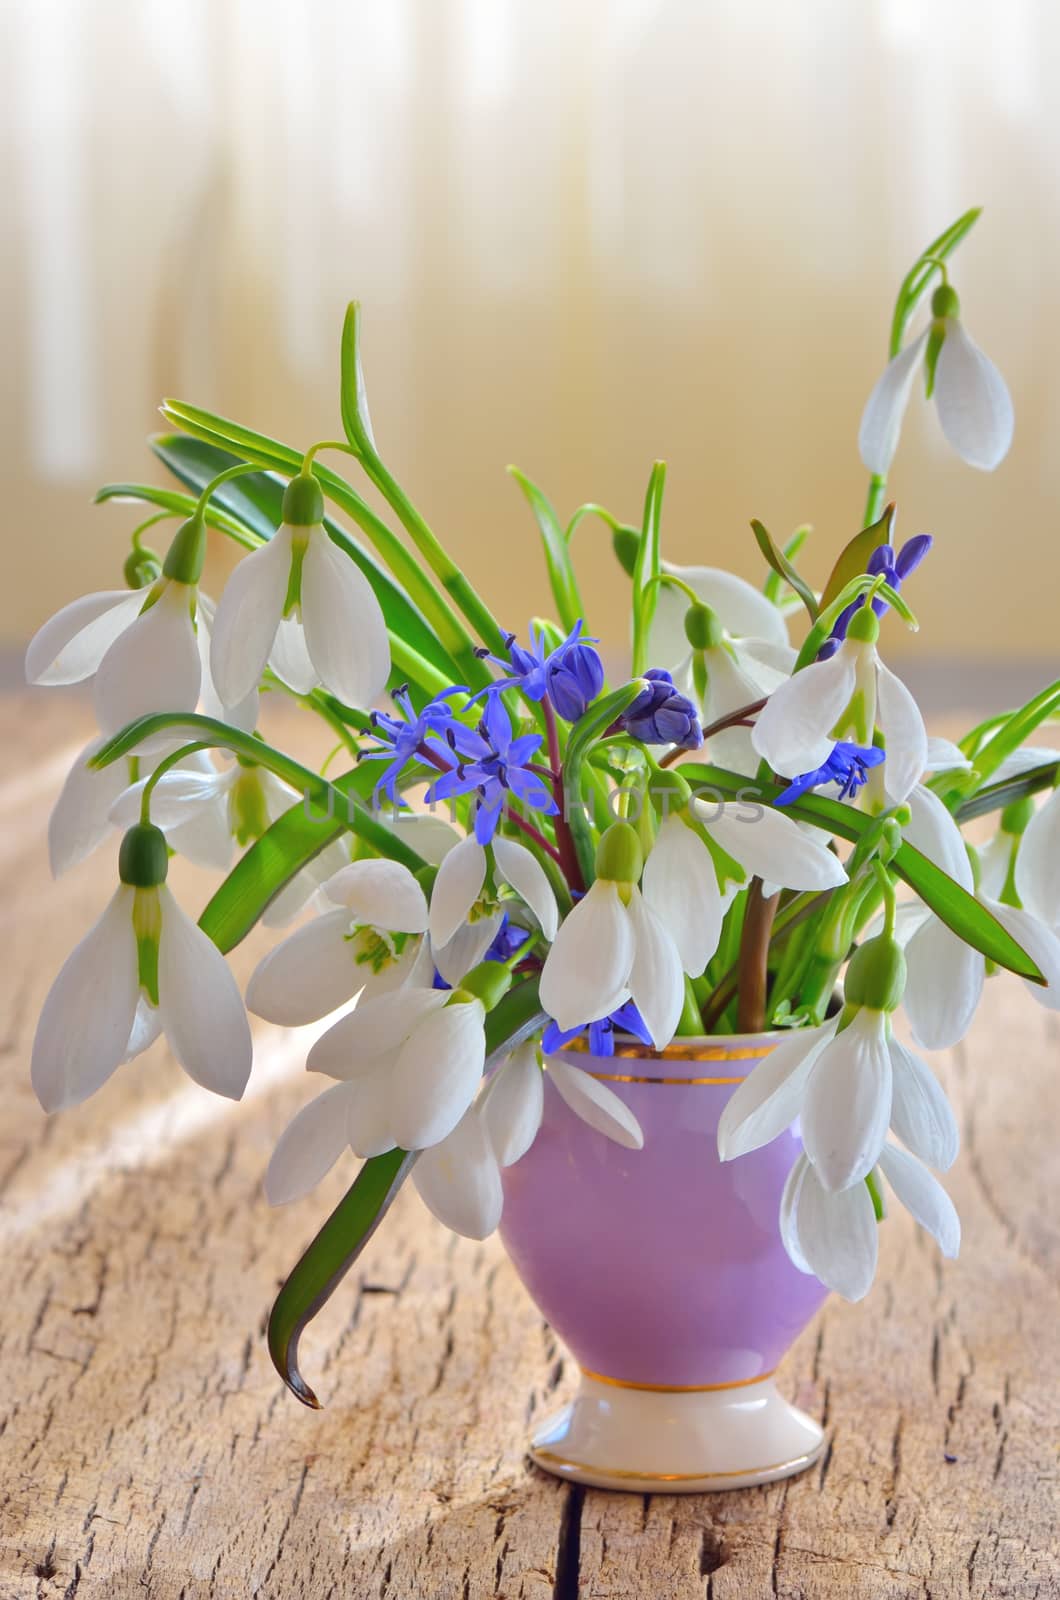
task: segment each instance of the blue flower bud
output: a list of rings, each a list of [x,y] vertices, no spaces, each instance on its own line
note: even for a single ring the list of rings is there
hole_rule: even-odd
[[[545,664],[545,671],[548,697],[559,716],[572,724],[584,714],[589,704],[602,690],[605,678],[602,660],[590,642],[583,642],[577,636],[581,625],[579,622],[570,639],[553,652]]]
[[[702,743],[702,733],[697,713],[691,701],[677,690],[670,673],[662,669],[650,669],[643,675],[650,683],[637,697],[619,720],[620,726],[633,737],[646,743],[670,744],[689,749],[698,748]]]

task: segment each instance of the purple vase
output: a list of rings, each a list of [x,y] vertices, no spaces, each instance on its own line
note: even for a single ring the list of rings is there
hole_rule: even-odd
[[[733,1089],[784,1035],[764,1034],[677,1040],[661,1055],[627,1043],[607,1059],[570,1049],[562,1059],[602,1081],[626,1103],[644,1130],[644,1149],[630,1151],[595,1131],[572,1112],[546,1074],[544,1124],[530,1151],[504,1174],[502,1238],[519,1275],[541,1312],[574,1354],[583,1374],[576,1399],[534,1432],[530,1453],[541,1466],[563,1476],[609,1488],[698,1492],[764,1482],[801,1471],[824,1446],[820,1427],[781,1398],[772,1377],[778,1363],[826,1297],[826,1288],[791,1264],[778,1233],[778,1210],[785,1179],[801,1148],[796,1128],[762,1149],[723,1165],[717,1156],[716,1131],[722,1110]]]

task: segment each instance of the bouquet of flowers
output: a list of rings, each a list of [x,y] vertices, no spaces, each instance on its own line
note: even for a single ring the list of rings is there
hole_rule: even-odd
[[[120,589],[84,596],[46,622],[27,650],[28,681],[62,685],[92,678],[100,735],[75,762],[49,824],[56,875],[118,835],[116,890],[100,919],[66,960],[45,1002],[33,1049],[32,1084],[49,1112],[81,1102],[163,1033],[184,1070],[208,1091],[239,1099],[252,1069],[249,1011],[286,1027],[338,1015],[309,1051],[307,1066],[330,1082],[283,1133],[264,1179],[274,1204],[305,1194],[349,1150],[364,1161],[348,1193],[285,1283],[269,1325],[273,1360],[297,1395],[316,1403],[296,1366],[297,1336],[376,1228],[406,1176],[443,1223],[479,1239],[499,1224],[503,1170],[527,1152],[541,1123],[545,1073],[576,1115],[633,1150],[643,1142],[635,1117],[606,1084],[557,1055],[579,1036],[597,1058],[623,1033],[660,1052],[676,1037],[783,1030],[782,1040],[731,1096],[718,1134],[721,1159],[737,1160],[800,1120],[803,1148],[784,1193],[778,1225],[791,1260],[852,1300],[870,1288],[887,1190],[953,1255],[960,1224],[937,1177],[958,1151],[955,1118],[930,1067],[893,1033],[899,1007],[925,1050],[951,1046],[970,1027],[986,974],[1008,968],[1048,1007],[1060,1008],[1059,753],[1027,743],[1060,706],[1060,683],[953,744],[928,736],[917,704],[878,647],[885,611],[916,627],[908,596],[931,537],[896,544],[885,486],[906,406],[919,377],[953,448],[974,467],[993,469],[1009,448],[1014,414],[1002,376],[967,335],[947,263],[979,215],[969,211],[918,257],[897,295],[888,362],[865,407],[859,447],[871,477],[864,526],[839,554],[820,593],[797,569],[807,528],[780,547],[758,521],[751,526],[767,568],[763,588],[711,566],[676,567],[661,554],[664,464],[652,466],[641,518],[633,523],[586,503],[565,524],[539,487],[513,472],[540,535],[556,613],[512,632],[497,619],[383,462],[368,418],[358,305],[351,305],[342,335],[342,439],[294,449],[187,403],[165,402],[168,431],[151,444],[180,487],[111,483],[98,498],[144,504]],[[631,618],[587,620],[573,561],[587,519],[603,524],[631,584]],[[257,733],[260,694],[286,697],[330,729],[336,746],[322,771],[311,770]],[[312,910],[258,965],[243,999],[224,957],[260,921],[278,927]],[[166,886],[172,853],[227,874],[195,922]],[[216,604],[199,586],[211,538],[231,539],[244,551]],[[998,819],[992,839],[972,847],[961,827],[986,815]],[[631,672],[609,684],[603,663],[631,649]],[[350,458],[354,482],[320,464],[333,451]],[[393,515],[376,513],[357,487],[363,476]],[[174,524],[164,560],[143,541]]]

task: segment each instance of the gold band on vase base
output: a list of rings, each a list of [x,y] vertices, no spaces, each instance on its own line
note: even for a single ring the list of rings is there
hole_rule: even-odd
[[[711,1393],[743,1388],[764,1382],[776,1375],[777,1368],[758,1375],[738,1380],[694,1385],[670,1385],[635,1382],[603,1374],[581,1367],[582,1374],[587,1378],[599,1383],[628,1390],[667,1394],[684,1394]]]
[[[733,1480],[739,1478],[752,1478],[779,1473],[790,1474],[811,1465],[819,1454],[819,1450],[776,1463],[731,1471],[667,1473],[620,1468],[604,1467],[595,1463],[581,1463],[561,1454],[535,1446],[531,1456],[538,1461],[549,1461],[559,1468],[579,1472],[601,1474],[614,1479],[641,1480],[663,1483]]]

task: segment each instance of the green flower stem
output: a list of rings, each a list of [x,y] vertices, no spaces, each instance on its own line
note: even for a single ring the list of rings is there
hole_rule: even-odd
[[[340,788],[263,741],[215,719],[193,713],[159,713],[139,718],[106,743],[88,763],[94,768],[102,768],[134,749],[141,741],[159,732],[177,729],[201,734],[200,747],[222,747],[263,767],[301,791],[305,805],[341,819],[341,825],[368,842],[382,855],[403,863],[415,872],[427,865],[416,851],[372,815],[361,799]]]
[[[241,463],[224,470],[207,483],[200,494],[196,508],[196,514],[201,518],[205,519],[206,511],[210,500],[216,489],[235,478],[255,472],[259,470],[255,464],[247,463]]]
[[[594,879],[596,849],[592,826],[585,808],[585,773],[590,754],[616,720],[648,686],[645,680],[636,678],[622,687],[598,698],[573,728],[568,741],[563,767],[563,798],[560,805],[572,838],[577,861],[579,882],[570,881],[572,888],[589,887]]]
[[[886,502],[887,474],[874,474],[870,477],[863,520],[863,524],[867,527],[877,522],[883,511]]]
[[[641,677],[647,666],[648,638],[657,603],[656,582],[660,573],[660,526],[667,465],[657,460],[653,466],[645,498],[642,535],[637,552],[633,576],[633,616],[632,677]]]
[[[701,1033],[703,1024],[695,989],[692,980],[686,975],[684,979],[684,1003],[676,1031],[678,1035],[695,1037]]]
[[[141,798],[141,812],[140,817],[141,825],[151,824],[150,805],[154,790],[162,777],[182,761],[192,755],[211,748],[207,742],[192,742],[165,757],[155,768],[145,783]]]

